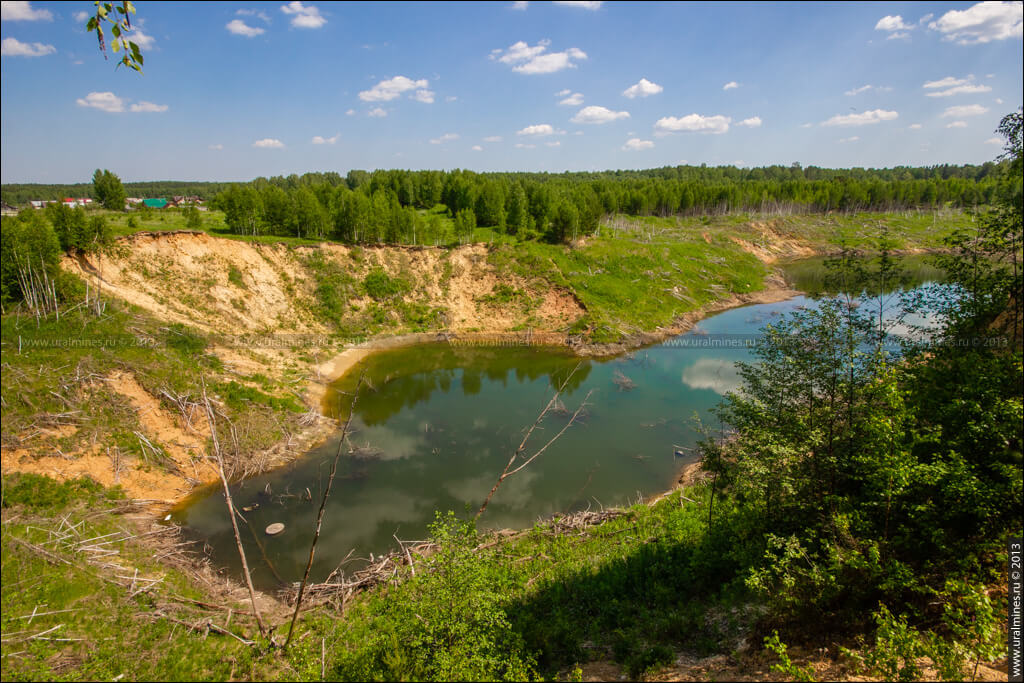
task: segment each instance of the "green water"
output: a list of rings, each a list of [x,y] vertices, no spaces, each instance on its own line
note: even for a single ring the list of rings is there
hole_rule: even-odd
[[[799,297],[783,302],[733,309],[703,320],[693,332],[625,356],[605,360],[579,359],[563,348],[463,347],[442,343],[375,352],[333,386],[325,403],[347,407],[359,373],[365,372],[370,384],[360,390],[352,422],[354,453],[345,447],[326,513],[311,580],[322,581],[351,552],[345,571],[357,570],[372,553],[382,553],[394,546],[394,535],[404,540],[423,539],[436,510],[470,514],[476,510],[555,388],[579,365],[562,398],[566,411],[572,411],[590,394],[583,417],[524,471],[504,481],[480,522],[484,528],[522,528],[553,513],[626,504],[670,488],[689,458],[676,455],[696,443],[695,416],[714,427],[711,409],[740,382],[733,363],[750,358],[747,348],[767,322],[799,307],[815,305],[811,298]],[[336,436],[286,467],[234,485],[235,506],[251,508],[241,529],[255,583],[266,590],[302,578],[319,502],[339,440]],[[222,493],[216,486],[199,491],[173,514],[189,536],[207,542],[215,564],[239,572],[239,563]],[[549,413],[526,447],[532,454],[568,422],[568,413]],[[270,538],[262,531],[272,522],[285,522],[285,533]],[[632,390],[622,390],[621,376],[633,382]]]

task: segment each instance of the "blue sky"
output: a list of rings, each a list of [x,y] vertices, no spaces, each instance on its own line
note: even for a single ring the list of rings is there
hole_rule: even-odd
[[[92,2],[3,2],[0,98],[2,102],[2,182],[87,182],[95,168],[109,168],[126,180],[233,180],[310,171],[388,168],[552,171],[647,168],[684,163],[753,166],[792,163],[836,167],[982,163],[1001,152],[993,132],[1001,117],[1022,105],[1022,6],[1021,2],[793,3],[492,2],[488,3],[336,3],[280,0],[272,3],[203,3],[137,2],[136,36],[145,57],[144,76],[104,61],[81,16],[93,10]]]

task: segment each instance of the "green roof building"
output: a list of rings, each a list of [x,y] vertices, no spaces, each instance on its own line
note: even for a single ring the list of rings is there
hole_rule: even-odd
[[[166,199],[160,198],[155,199],[144,199],[142,203],[147,207],[157,209],[162,209],[166,207],[168,203]]]

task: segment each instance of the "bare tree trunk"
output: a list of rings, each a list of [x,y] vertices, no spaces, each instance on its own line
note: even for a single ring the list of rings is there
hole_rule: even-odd
[[[539,456],[573,424],[580,413],[585,406],[592,392],[588,392],[583,401],[573,414],[566,425],[551,439],[535,453],[514,469],[512,468],[518,458],[524,451],[529,438],[548,412],[556,403],[561,393],[580,366],[578,363],[558,388],[555,393],[527,431],[520,445],[512,455],[501,474],[482,504],[474,519],[478,519],[484,513],[491,499],[501,484],[506,478],[519,472]]]
[[[224,464],[217,435],[214,414],[208,398],[204,378],[203,383],[203,398],[218,467],[218,471],[223,487],[233,531],[253,609],[253,613],[262,636],[267,638],[267,631],[258,608],[256,597],[238,527],[233,502],[224,468]]]
[[[290,624],[288,634],[283,646],[286,650],[291,640],[296,620],[301,607],[304,593],[315,555],[315,551],[319,538],[326,505],[336,473],[338,462],[348,435],[358,395],[359,390],[363,383],[363,377],[360,377],[353,395],[347,420],[343,427],[341,437],[332,463],[328,481],[324,491],[319,509],[308,559],[303,578],[300,584],[295,607]]]

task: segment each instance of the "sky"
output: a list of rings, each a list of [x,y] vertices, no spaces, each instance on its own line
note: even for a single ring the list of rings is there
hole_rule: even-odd
[[[116,65],[115,54],[106,61],[85,26],[93,2],[2,2],[0,182],[88,183],[95,168],[108,168],[126,181],[165,180],[246,181],[258,176],[384,168],[551,172],[650,168],[682,164],[757,166],[798,163],[833,168],[982,163],[999,155],[1002,141],[993,132],[1003,116],[1022,106],[1022,2],[891,2],[707,3],[582,2],[332,3],[326,2],[216,3],[136,2],[133,37],[145,55],[143,74]]]

